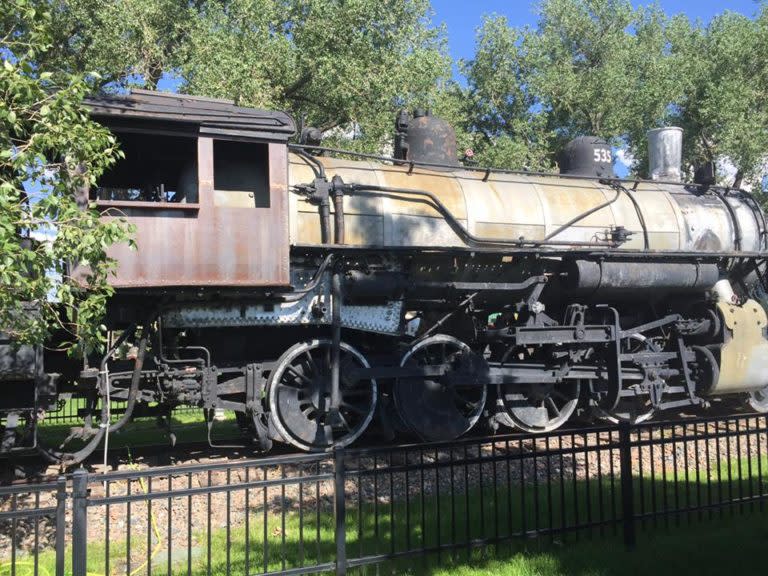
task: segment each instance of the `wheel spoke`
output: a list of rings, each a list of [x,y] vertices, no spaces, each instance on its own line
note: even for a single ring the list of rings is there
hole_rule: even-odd
[[[559,409],[554,401],[551,396],[547,396],[546,401],[553,410],[558,418],[561,414],[560,409]]]
[[[291,373],[300,379],[311,385],[312,384],[312,380],[298,370],[292,365],[285,366],[285,371]],[[288,386],[292,385],[284,380],[280,383]]]
[[[340,411],[339,410],[338,415],[339,419],[345,429],[351,433],[352,429],[346,419]]]
[[[320,374],[319,373],[319,369],[312,356],[309,350],[306,350],[304,356],[306,356],[309,362],[310,369],[314,375]]]
[[[329,345],[325,347],[325,364],[323,368],[323,375],[330,375],[332,367],[331,352],[332,347],[333,346]]]
[[[395,407],[402,420],[415,433],[424,440],[448,440],[456,438],[468,431],[478,420],[484,406],[487,392],[486,387],[474,383],[458,374],[451,374],[461,382],[455,384],[447,379],[419,377],[397,379],[393,391]],[[404,356],[401,361],[400,366],[443,366],[450,363],[461,353],[473,354],[466,345],[452,337],[439,333],[416,343]],[[427,385],[428,381],[443,380],[439,385]]]
[[[340,407],[344,412],[332,415],[327,399],[330,383],[332,344],[329,340],[315,340],[310,342],[300,343],[290,348],[278,360],[269,380],[269,406],[275,425],[283,438],[298,448],[311,451],[327,449],[335,445],[351,443],[364,431],[373,416],[377,395],[376,381],[372,379],[351,381],[344,373],[352,374],[355,369],[369,367],[364,357],[347,344],[341,342],[340,373],[341,400]]]

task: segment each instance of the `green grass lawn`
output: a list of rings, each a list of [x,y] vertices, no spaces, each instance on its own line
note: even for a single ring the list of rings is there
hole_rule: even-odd
[[[120,430],[110,435],[110,447],[114,448],[137,447],[166,444],[170,445],[170,436],[167,430],[158,426],[156,419],[151,417],[142,417],[130,422]],[[171,425],[178,444],[202,442],[207,440],[207,427],[202,409],[191,408],[172,412]],[[69,434],[72,427],[82,425],[82,420],[74,417],[70,419],[43,421],[38,430],[38,437],[41,443],[47,446],[59,446]],[[233,412],[225,412],[224,419],[214,423],[212,438],[216,440],[240,439],[241,435]],[[73,399],[68,401],[73,405],[66,408],[73,413],[80,407],[85,407],[84,399]],[[72,452],[82,446],[82,442],[74,440],[68,448]],[[113,415],[113,421],[117,419],[119,415]]]
[[[766,564],[762,552],[768,544],[768,504],[746,504],[700,512],[681,511],[678,515],[637,522],[637,546],[628,552],[622,541],[621,527],[584,529],[577,533],[533,538],[517,537],[481,548],[465,543],[484,538],[505,537],[528,530],[566,525],[611,516],[611,497],[618,499],[618,486],[595,481],[555,483],[550,487],[514,486],[509,489],[475,488],[466,493],[416,496],[393,503],[366,501],[361,508],[351,496],[347,511],[347,554],[349,559],[394,551],[399,553],[450,543],[458,544],[455,549],[400,558],[379,567],[379,573],[423,575],[536,575],[715,574],[766,574]],[[283,517],[254,506],[250,514],[248,535],[241,521],[235,529],[194,527],[195,540],[190,558],[186,547],[171,551],[171,574],[256,574],[335,560],[334,521],[330,501],[321,501],[319,508],[313,503],[304,506],[302,515],[293,510]],[[635,503],[639,502],[640,494],[662,506],[683,508],[740,495],[768,494],[768,481],[757,476],[757,461],[744,460],[702,472],[700,491],[692,479],[635,478]],[[169,562],[164,526],[158,526],[152,544],[151,565],[147,567],[147,537],[134,537],[131,568],[126,570],[126,542],[109,543],[109,567],[105,566],[106,545],[99,542],[89,544],[88,569],[90,576],[113,574],[166,574]],[[40,575],[53,574],[54,554],[47,552],[40,556]],[[375,565],[348,570],[354,574],[377,574]],[[760,469],[768,471],[768,457],[760,460]],[[23,571],[20,566],[18,576],[34,573]]]

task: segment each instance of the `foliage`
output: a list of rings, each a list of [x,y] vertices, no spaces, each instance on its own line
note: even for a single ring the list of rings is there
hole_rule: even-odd
[[[378,151],[390,137],[395,111],[402,106],[428,103],[437,90],[437,80],[448,75],[449,65],[440,31],[429,27],[429,0],[317,0],[310,2],[295,0],[230,0],[205,3],[193,28],[187,58],[180,70],[184,81],[184,89],[192,93],[233,98],[238,104],[287,109],[304,125],[318,126],[330,136],[353,133],[356,148]]]
[[[48,26],[51,44],[57,48],[38,55],[40,64],[50,69],[60,69],[76,74],[98,71],[99,75],[90,79],[94,87],[124,88],[134,86],[156,89],[162,75],[174,69],[182,61],[189,32],[195,13],[196,2],[182,2],[172,0],[34,0],[40,8],[50,6],[51,18]]]
[[[375,152],[389,139],[395,111],[402,106],[431,104],[438,90],[437,81],[451,72],[441,29],[430,27],[430,0],[199,0],[191,2],[172,0],[58,0],[55,4],[55,41],[62,49],[47,54],[47,61],[71,72],[100,71],[101,80],[96,83],[98,88],[117,89],[134,86],[155,89],[164,74],[178,78],[182,92],[231,99],[239,105],[288,110],[303,124],[321,127],[330,137],[355,135],[354,147]]]
[[[679,102],[675,121],[685,129],[686,142],[685,146],[686,160],[689,165],[726,159],[735,166],[736,176],[726,184],[739,186],[744,181],[760,188],[768,150],[768,6],[764,6],[756,20],[729,11],[716,17],[706,26],[693,24],[683,17],[675,18],[670,27],[673,50],[680,65],[679,73],[684,82],[683,95]]]
[[[503,157],[525,159],[511,163],[544,168],[552,164],[565,141],[578,135],[593,134],[618,144],[626,139],[635,154],[643,147],[645,131],[650,127],[663,123],[668,114],[668,106],[679,90],[674,59],[669,57],[664,15],[655,8],[633,9],[628,0],[545,0],[540,4],[537,28],[510,29],[504,17],[487,18],[479,31],[475,58],[462,64],[470,85],[472,127],[502,149]]]
[[[658,10],[650,8],[633,9],[628,0],[548,0],[542,4],[538,29],[524,34],[523,43],[531,71],[528,81],[541,102],[553,115],[552,121],[557,130],[568,136],[590,133],[609,139],[622,137],[639,122],[645,130],[664,118],[667,105],[675,96],[674,62],[665,56],[666,41],[664,31],[665,18]]]
[[[690,177],[695,166],[707,161],[734,167],[735,177],[722,183],[739,186],[744,182],[760,189],[765,172],[768,143],[768,6],[763,5],[756,19],[728,12],[714,18],[708,26],[690,22],[686,16],[668,17],[656,6],[634,8],[628,0],[541,0],[536,28],[511,28],[503,17],[486,18],[478,33],[475,57],[461,66],[469,81],[465,96],[464,127],[476,139],[482,160],[513,167],[551,165],[564,141],[581,134],[596,134],[627,150],[634,159],[634,172],[643,177],[647,163],[647,129],[676,123],[685,129],[684,160]]]
[[[4,4],[0,21],[3,49],[0,73],[0,266],[0,326],[15,339],[26,342],[43,342],[52,330],[61,328],[70,333],[70,346],[77,346],[80,340],[89,348],[98,345],[102,335],[99,328],[111,290],[106,282],[113,264],[106,255],[108,245],[128,239],[129,230],[119,219],[101,223],[96,210],[79,208],[75,193],[81,187],[94,183],[99,174],[118,157],[115,140],[107,131],[91,121],[82,105],[88,86],[82,77],[62,72],[51,72],[38,64],[47,52],[53,50],[50,28],[52,12],[41,10],[28,0],[15,0]],[[80,263],[81,274],[76,278],[71,271],[73,263]],[[29,305],[38,312],[30,314]]]
[[[458,64],[467,85],[448,80],[450,69],[443,29],[432,26],[430,0],[191,0],[33,0],[41,6],[53,6],[52,38],[58,49],[39,57],[48,66],[78,73],[99,70],[98,88],[116,89],[136,85],[155,89],[163,76],[177,77],[181,91],[236,100],[237,104],[289,110],[302,124],[324,129],[327,143],[379,153],[390,145],[393,116],[400,107],[428,106],[457,126],[460,146],[474,149],[476,162],[512,168],[552,169],[563,142],[580,134],[597,134],[626,149],[635,160],[635,172],[644,176],[647,154],[645,132],[652,127],[679,123],[686,129],[685,156],[688,168],[705,159],[733,165],[749,184],[759,184],[768,143],[765,129],[768,40],[768,10],[764,6],[756,20],[726,12],[705,27],[682,16],[670,18],[655,5],[634,7],[630,0],[540,0],[536,27],[512,28],[504,17],[487,17],[478,31],[475,56]]]
[[[476,52],[473,60],[460,62],[460,68],[467,78],[467,89],[458,96],[462,102],[463,121],[458,124],[461,130],[472,135],[473,147],[479,164],[515,169],[545,170],[551,167],[552,161],[550,153],[553,135],[547,125],[546,116],[537,109],[539,102],[527,83],[532,71],[524,48],[521,44],[524,32],[510,27],[505,17],[487,17],[478,31]]]

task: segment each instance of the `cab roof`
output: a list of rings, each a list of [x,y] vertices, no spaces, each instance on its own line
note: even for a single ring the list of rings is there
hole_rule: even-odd
[[[148,131],[176,132],[248,140],[287,141],[295,132],[295,124],[291,116],[284,112],[263,110],[236,106],[234,101],[171,93],[135,89],[124,95],[105,94],[85,99],[85,104],[94,118],[102,124],[117,130],[121,128],[141,131],[142,126]]]

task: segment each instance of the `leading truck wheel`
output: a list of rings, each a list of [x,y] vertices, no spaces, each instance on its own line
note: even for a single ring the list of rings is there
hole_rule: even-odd
[[[348,445],[356,440],[369,425],[375,412],[377,397],[377,385],[374,379],[350,379],[351,374],[357,369],[370,367],[364,356],[348,344],[342,342],[340,348],[340,399],[338,411],[333,410],[331,403],[331,340],[323,339],[298,343],[287,350],[279,359],[269,378],[268,385],[270,416],[275,427],[285,441],[304,451],[321,452]]]
[[[424,339],[413,346],[406,352],[401,361],[401,366],[417,368],[442,367],[446,372],[440,376],[422,376],[398,379],[393,386],[394,403],[400,418],[412,432],[425,441],[448,441],[459,437],[471,429],[481,416],[486,401],[487,389],[485,382],[484,362],[468,345],[451,336],[439,334]]]

